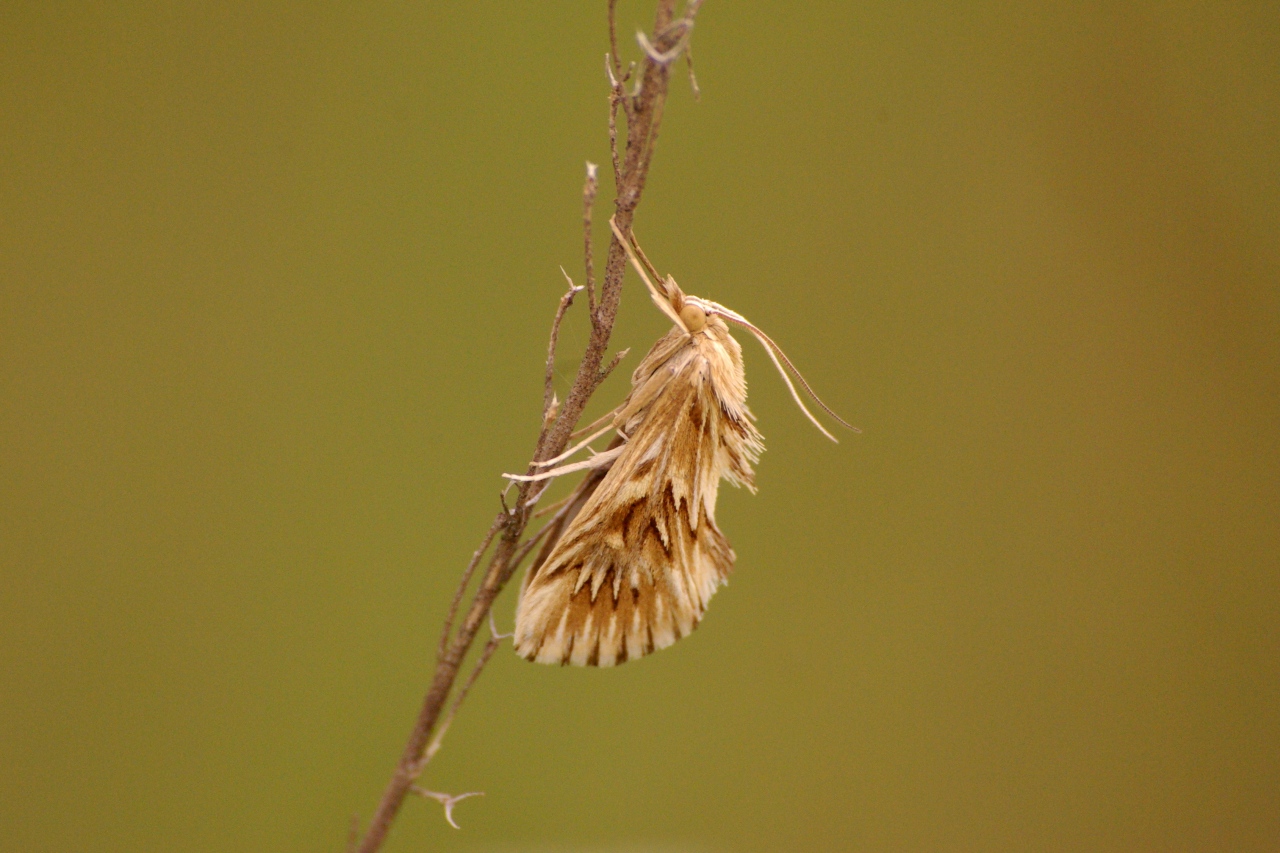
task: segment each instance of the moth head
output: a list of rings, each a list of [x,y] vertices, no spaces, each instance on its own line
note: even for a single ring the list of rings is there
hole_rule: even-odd
[[[708,317],[707,308],[699,298],[686,295],[678,285],[673,277],[668,275],[654,287],[646,274],[644,278],[655,305],[688,335],[697,334],[706,328]]]
[[[700,331],[705,328],[707,321],[707,315],[700,306],[690,302],[684,306],[679,313],[685,327],[690,333],[695,333]]]
[[[696,297],[690,297],[684,294],[676,284],[674,279],[668,275],[665,280],[670,305],[676,316],[679,325],[690,335],[695,334],[705,329],[707,322],[707,312]]]

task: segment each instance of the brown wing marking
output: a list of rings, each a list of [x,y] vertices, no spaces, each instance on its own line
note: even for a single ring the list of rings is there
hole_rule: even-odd
[[[524,582],[516,622],[516,649],[524,657],[541,662],[609,666],[672,644],[695,628],[716,588],[725,580],[733,565],[734,552],[714,523],[715,492],[724,466],[724,431],[740,429],[724,416],[708,381],[705,358],[689,357],[654,401],[623,452],[592,490],[541,563],[536,563]]]

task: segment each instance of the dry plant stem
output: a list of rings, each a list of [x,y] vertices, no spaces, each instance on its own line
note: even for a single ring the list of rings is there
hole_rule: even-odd
[[[617,113],[618,107],[624,95],[621,85],[610,71],[611,87],[608,127],[613,169],[616,183],[620,180],[621,168],[617,151]]]
[[[616,185],[620,185],[622,176],[617,143],[617,113],[619,106],[625,101],[625,93],[622,86],[630,76],[630,72],[624,77],[620,64],[616,32],[616,0],[608,0],[608,24],[610,44],[610,52],[606,57],[606,71],[611,84],[608,126],[612,164]]]
[[[373,853],[381,848],[401,806],[423,769],[429,747],[465,657],[501,589],[513,574],[515,557],[528,555],[520,541],[534,509],[529,493],[543,484],[525,482],[518,485],[518,498],[509,510],[505,505],[495,519],[491,533],[498,539],[461,624],[453,634],[453,616],[447,620],[441,638],[441,653],[417,719],[400,758],[358,849],[363,853]],[[601,369],[618,309],[626,261],[625,249],[615,236],[611,240],[598,300],[593,307],[589,340],[571,387],[553,420],[545,417],[527,473],[537,473],[537,463],[561,453],[593,392],[617,361]],[[614,135],[614,160],[618,165],[614,220],[623,233],[628,233],[644,188],[668,90],[669,66],[646,54],[636,95],[620,94],[616,85],[611,97],[619,97],[627,119],[625,152],[618,152]],[[679,20],[674,17],[675,0],[659,0],[650,44],[662,56],[687,38],[700,1],[692,0]],[[451,708],[455,711],[492,653],[490,641]],[[462,598],[475,566],[463,575],[458,601]],[[476,567],[489,544],[485,541],[474,557]],[[614,31],[612,0],[609,4],[611,39]],[[612,62],[617,63],[616,44],[614,48]],[[611,107],[611,117],[616,114],[616,104]]]
[[[552,518],[547,522],[535,534],[524,541],[513,555],[504,571],[503,584],[518,569],[520,565],[532,550],[560,520],[569,507],[572,495],[570,495],[560,502]],[[534,517],[538,513],[533,513],[530,517]]]

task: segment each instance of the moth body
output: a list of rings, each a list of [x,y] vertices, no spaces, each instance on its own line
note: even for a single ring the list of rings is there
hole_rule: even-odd
[[[632,375],[631,390],[612,418],[616,435],[608,449],[586,460],[522,479],[544,479],[584,468],[588,473],[552,522],[545,542],[523,581],[516,616],[514,647],[525,658],[543,663],[612,666],[670,645],[698,626],[711,597],[732,571],[735,553],[714,520],[720,479],[755,491],[753,467],[764,447],[748,406],[741,347],[730,333],[729,322],[746,327],[763,342],[803,411],[829,436],[799,399],[779,360],[791,364],[771,340],[739,315],[713,302],[684,294],[669,275],[655,286],[640,263],[643,253],[614,227],[659,308],[675,326],[653,346]]]

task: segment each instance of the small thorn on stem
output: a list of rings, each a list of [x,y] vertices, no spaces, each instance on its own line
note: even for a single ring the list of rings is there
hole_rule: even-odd
[[[585,287],[575,285],[567,272],[561,264],[560,269],[570,288],[569,297],[570,299],[572,295],[575,295],[585,289]]]
[[[485,792],[471,792],[455,795],[430,791],[414,784],[410,790],[422,797],[435,800],[443,805],[447,822],[456,829],[461,829],[453,817],[453,808],[459,802],[467,798],[477,796],[483,796]]]
[[[503,634],[498,631],[492,611],[489,612],[488,618],[491,635],[491,642],[499,642],[504,639],[508,639],[514,637],[514,629],[512,632]]]

